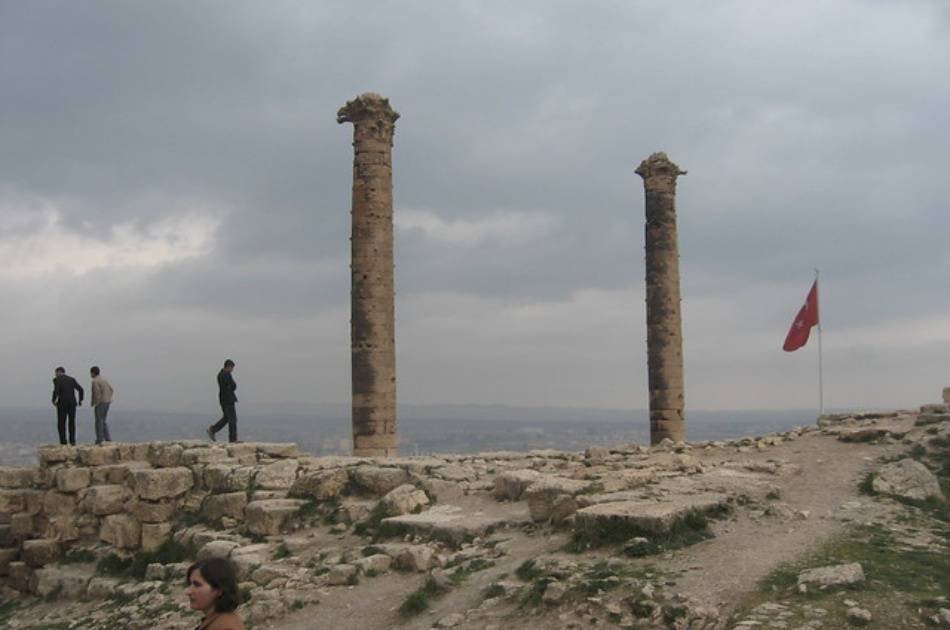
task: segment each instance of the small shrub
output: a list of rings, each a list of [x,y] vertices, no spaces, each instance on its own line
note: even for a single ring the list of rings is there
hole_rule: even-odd
[[[285,543],[280,543],[275,550],[272,556],[272,559],[277,560],[289,557],[293,554],[292,553]]]
[[[483,590],[483,595],[485,599],[500,597],[506,593],[505,588],[496,582],[491,584]]]
[[[530,559],[523,562],[515,571],[516,577],[522,581],[529,582],[541,575],[541,570],[537,565],[535,560]]]
[[[871,472],[868,472],[863,478],[859,484],[859,492],[864,495],[873,496],[877,494],[873,487],[873,483],[875,475]]]

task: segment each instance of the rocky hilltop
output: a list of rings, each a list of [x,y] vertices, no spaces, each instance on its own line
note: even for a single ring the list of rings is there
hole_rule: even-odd
[[[823,416],[816,424],[766,436],[698,443],[627,444],[575,453],[549,451],[410,458],[311,457],[292,444],[221,444],[193,441],[38,448],[39,467],[0,469],[0,625],[11,628],[193,628],[198,619],[182,597],[184,569],[197,557],[228,556],[240,570],[244,614],[250,628],[587,628],[840,628],[852,625],[885,628],[950,627],[950,515],[944,495],[950,490],[950,406],[935,403],[916,410]]]

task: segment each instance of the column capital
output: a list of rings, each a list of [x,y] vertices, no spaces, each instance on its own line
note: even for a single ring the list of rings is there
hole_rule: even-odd
[[[643,178],[645,187],[649,189],[675,187],[676,177],[687,174],[687,171],[682,169],[668,158],[664,151],[651,154],[646,160],[643,160],[635,172]]]
[[[337,122],[341,124],[347,122],[358,123],[366,121],[378,121],[393,124],[400,117],[399,113],[392,109],[388,99],[376,93],[367,92],[360,95],[348,102],[337,111]]]

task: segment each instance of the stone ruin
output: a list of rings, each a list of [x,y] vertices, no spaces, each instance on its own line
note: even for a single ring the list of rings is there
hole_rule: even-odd
[[[324,598],[332,587],[357,585],[395,571],[426,574],[438,581],[525,559],[516,542],[559,535],[579,554],[571,563],[530,555],[545,572],[543,602],[550,607],[566,605],[597,563],[582,554],[606,547],[617,564],[662,551],[665,541],[685,527],[741,513],[754,519],[805,520],[810,515],[782,502],[782,487],[803,472],[780,453],[808,450],[811,440],[830,439],[844,447],[869,443],[900,446],[934,435],[950,438],[950,405],[925,405],[917,412],[878,412],[822,416],[818,424],[762,437],[687,444],[666,440],[652,447],[634,444],[590,448],[581,453],[542,451],[399,458],[315,457],[300,453],[294,444],[213,444],[197,441],[39,447],[39,467],[0,468],[0,578],[2,593],[73,598],[87,606],[105,602],[92,615],[140,615],[125,627],[190,628],[184,603],[170,605],[164,593],[178,594],[185,563],[149,564],[143,581],[98,575],[94,562],[110,556],[137,558],[171,541],[191,546],[198,558],[216,555],[230,558],[239,569],[242,588],[253,594],[244,614],[255,624],[282,617],[298,606]],[[697,602],[690,603],[663,588],[663,584],[640,583],[636,610],[650,610],[661,618],[665,606],[684,608],[700,629],[721,627],[717,611]],[[926,471],[898,461],[875,479],[879,492],[909,497],[941,495]],[[474,627],[483,627],[538,587],[506,579],[493,583],[493,603],[459,614]],[[585,616],[612,615],[617,604],[605,599],[600,607],[584,604]],[[107,605],[117,597],[137,602],[129,609]],[[92,556],[85,562],[67,562],[81,551]],[[713,535],[703,524],[700,539]]]

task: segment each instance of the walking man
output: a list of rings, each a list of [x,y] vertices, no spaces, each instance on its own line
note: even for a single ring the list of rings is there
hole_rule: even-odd
[[[67,444],[66,424],[68,419],[68,430],[69,444],[76,445],[75,427],[76,407],[81,406],[84,396],[84,390],[73,377],[69,376],[65,373],[65,368],[60,366],[55,369],[55,375],[53,381],[52,404],[57,408],[57,424],[60,442],[63,445]],[[78,404],[75,394],[78,390]]]
[[[227,423],[229,435],[229,442],[237,442],[237,421],[235,405],[238,401],[235,393],[237,386],[232,374],[235,366],[234,361],[227,359],[217,377],[219,392],[219,402],[222,409],[222,418],[216,423],[208,427],[207,434],[212,441],[216,440],[215,433],[223,428]]]
[[[95,433],[96,437],[95,442],[98,445],[105,441],[111,441],[109,430],[106,419],[113,397],[113,388],[107,380],[100,376],[100,369],[97,365],[90,368],[90,374],[92,378],[91,389],[91,405],[93,408],[95,420]]]

